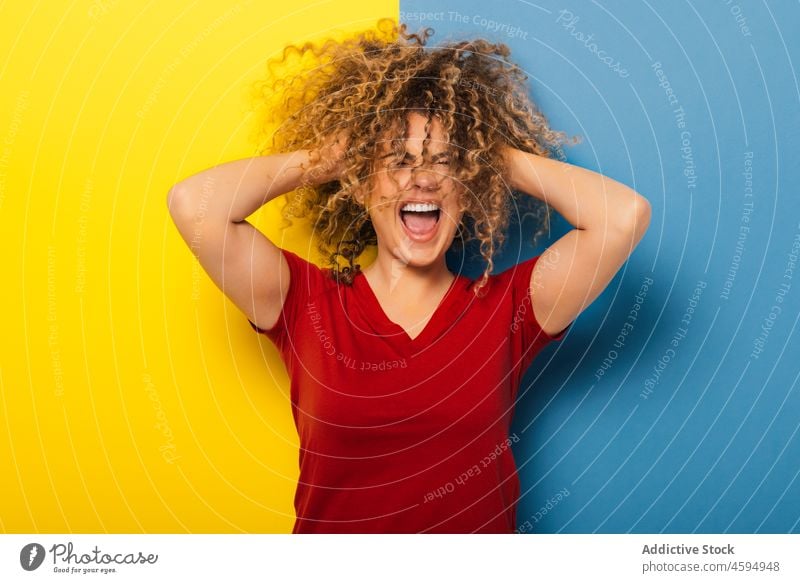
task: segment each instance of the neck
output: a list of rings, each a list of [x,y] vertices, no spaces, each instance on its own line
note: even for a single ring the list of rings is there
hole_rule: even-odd
[[[436,262],[425,266],[414,266],[389,253],[382,253],[379,247],[375,261],[362,271],[373,288],[384,290],[393,295],[405,298],[411,301],[428,301],[430,297],[443,288],[449,287],[455,277],[447,268],[444,256],[440,257]]]

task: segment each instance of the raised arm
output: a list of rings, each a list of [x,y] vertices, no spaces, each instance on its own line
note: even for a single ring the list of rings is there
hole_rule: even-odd
[[[181,235],[209,276],[228,298],[256,325],[265,329],[272,328],[276,323],[289,287],[289,269],[280,249],[244,219],[268,201],[300,186],[303,173],[309,164],[309,150],[300,150],[295,152],[242,159],[222,164],[193,175],[176,184],[170,189],[167,200],[170,214]],[[312,174],[312,183],[321,183],[335,178],[338,167],[329,165]]]
[[[543,252],[531,275],[531,302],[534,313],[546,333],[555,334],[567,327],[604,290],[644,236],[650,222],[651,208],[648,201],[628,186],[593,171],[552,159],[508,148],[504,152],[509,162],[508,181],[511,187],[545,201],[575,227]]]

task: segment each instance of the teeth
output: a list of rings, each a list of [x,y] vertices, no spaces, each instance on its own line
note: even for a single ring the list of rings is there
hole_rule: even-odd
[[[430,203],[406,203],[401,209],[402,211],[419,212],[426,212],[439,210],[439,207],[437,205]]]

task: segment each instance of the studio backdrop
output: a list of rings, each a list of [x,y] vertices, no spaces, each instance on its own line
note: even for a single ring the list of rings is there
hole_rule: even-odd
[[[600,172],[634,188],[652,203],[650,231],[604,293],[578,317],[565,339],[541,352],[523,379],[511,432],[522,485],[516,525],[522,533],[784,533],[800,531],[800,341],[800,200],[798,196],[800,136],[800,38],[793,32],[800,10],[795,2],[456,1],[186,2],[150,3],[83,0],[41,5],[6,3],[0,9],[0,229],[7,265],[3,285],[4,331],[0,356],[0,529],[4,532],[290,532],[299,447],[289,404],[288,378],[278,352],[214,286],[181,239],[166,210],[167,191],[178,180],[221,162],[254,155],[257,116],[249,89],[284,46],[372,27],[381,16],[436,29],[430,41],[479,36],[506,44],[527,74],[531,95],[554,128],[582,140],[557,152],[562,160]],[[318,261],[308,224],[281,230],[280,199],[265,206],[250,218],[274,243]],[[557,217],[548,236],[532,248],[526,219],[513,224],[497,270],[538,254],[571,227]],[[471,257],[465,274],[475,277],[483,268]]]

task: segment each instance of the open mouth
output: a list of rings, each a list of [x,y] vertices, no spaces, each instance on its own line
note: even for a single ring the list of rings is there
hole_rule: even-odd
[[[441,210],[438,206],[431,203],[405,203],[400,211],[400,218],[407,232],[411,238],[422,241],[430,239],[436,232],[441,214]]]

